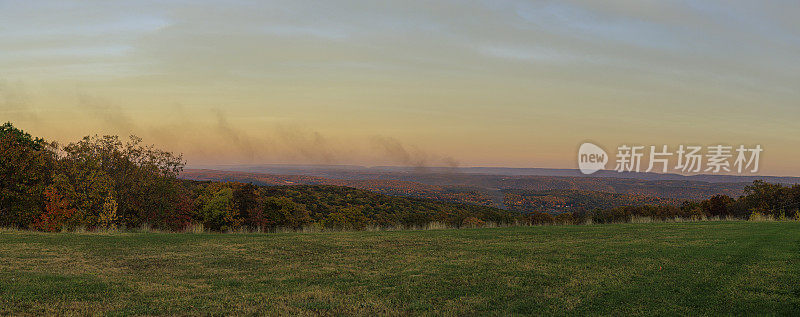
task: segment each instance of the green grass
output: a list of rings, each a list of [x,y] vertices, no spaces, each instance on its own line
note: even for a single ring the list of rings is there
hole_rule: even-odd
[[[418,231],[257,234],[185,234],[151,233],[86,234],[74,233],[49,234],[13,231],[0,232],[0,315],[83,314],[130,315],[193,315],[234,314],[350,315],[397,314],[473,315],[544,314],[567,315],[601,314],[638,315],[800,314],[800,222],[702,222],[694,223],[633,224]]]

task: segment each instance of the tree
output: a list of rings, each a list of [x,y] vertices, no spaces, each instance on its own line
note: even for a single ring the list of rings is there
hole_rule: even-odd
[[[80,195],[76,199],[78,209],[84,211],[87,217],[85,221],[87,225],[98,225],[99,216],[102,212],[106,197],[112,196],[117,205],[116,216],[116,223],[126,227],[136,227],[146,223],[158,227],[166,227],[166,215],[174,211],[178,202],[180,187],[177,177],[183,167],[182,156],[156,149],[153,145],[142,145],[139,137],[131,136],[125,144],[116,136],[87,136],[77,142],[71,143],[63,148],[63,157],[59,159],[57,173],[62,175]]]
[[[195,200],[194,193],[176,180],[179,184],[175,193],[173,198],[170,198],[173,206],[173,209],[169,212],[165,213],[159,218],[158,227],[174,231],[181,231],[187,228],[195,219],[196,213],[194,208],[195,204]]]
[[[33,137],[29,134],[16,128],[10,123],[5,123],[0,128],[0,226],[27,228],[43,212],[46,199],[43,192],[50,183],[52,170],[55,163],[55,144],[46,142],[42,139]]]
[[[534,225],[553,224],[554,220],[553,216],[547,213],[539,212],[533,212],[527,215],[530,224]]]
[[[730,197],[726,195],[716,195],[706,200],[701,203],[701,206],[706,215],[711,216],[724,217],[731,216],[732,213],[729,207],[733,204],[734,200]]]
[[[267,189],[263,188],[259,191],[260,201],[259,206],[251,216],[249,221],[252,225],[272,229],[282,227],[296,229],[300,229],[313,221],[309,212],[304,204],[294,202],[291,198],[283,196],[272,196]]]
[[[212,187],[206,194],[198,199],[201,205],[199,215],[204,226],[212,230],[219,231],[231,230],[237,228],[240,224],[236,216],[236,211],[233,202],[233,189],[224,187],[215,191]]]
[[[740,198],[739,208],[747,210],[743,212],[749,214],[753,212],[758,212],[768,214],[778,218],[780,214],[786,212],[786,208],[792,206],[792,190],[779,184],[773,184],[765,182],[761,180],[755,180],[753,184],[745,187],[745,196]]]
[[[239,186],[234,190],[233,195],[235,204],[238,211],[238,217],[242,219],[250,219],[250,213],[256,209],[258,204],[257,199],[256,191],[257,187],[249,183]]]
[[[89,228],[94,228],[101,225],[101,215],[108,196],[116,196],[113,186],[113,181],[110,177],[98,164],[97,160],[76,161],[69,158],[61,158],[55,168],[51,186],[54,191],[58,193],[63,201],[76,211],[69,227],[83,226]]]
[[[564,212],[566,213],[560,213],[555,216],[553,220],[555,224],[575,224],[576,222],[575,218],[572,213]]]
[[[78,211],[70,204],[56,188],[51,186],[46,189],[44,193],[47,202],[46,203],[45,212],[37,216],[31,227],[38,230],[50,232],[54,232],[63,229],[71,229],[75,227],[75,216]]]
[[[104,228],[109,229],[116,229],[116,218],[117,204],[112,195],[109,193],[104,202],[101,213],[99,216],[99,225]]]

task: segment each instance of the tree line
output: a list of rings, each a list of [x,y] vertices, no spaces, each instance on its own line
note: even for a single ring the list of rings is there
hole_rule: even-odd
[[[126,140],[113,136],[88,136],[64,146],[32,136],[6,122],[0,128],[0,176],[0,226],[47,231],[82,228],[91,229],[136,228],[144,225],[163,230],[180,231],[192,225],[201,225],[209,230],[221,231],[245,229],[249,230],[298,229],[311,226],[326,229],[360,230],[369,227],[404,227],[423,226],[432,222],[439,222],[453,227],[474,226],[489,222],[502,224],[515,222],[520,214],[490,207],[383,195],[363,190],[336,186],[281,186],[271,187],[232,182],[202,182],[177,179],[185,164],[181,156],[143,144],[141,139],[133,136]]]
[[[646,218],[663,221],[674,219],[699,220],[711,218],[729,219],[746,219],[766,217],[777,220],[800,220],[800,185],[796,184],[789,186],[769,183],[759,180],[745,187],[743,196],[735,198],[725,195],[716,195],[704,200],[694,201],[685,201],[679,206],[667,204],[652,205],[625,206],[610,208],[597,208],[590,210],[583,210],[571,213],[550,214],[541,212],[534,212],[527,215],[527,222],[534,224],[549,224],[616,223],[629,222],[636,218]]]
[[[192,225],[200,225],[214,231],[296,229],[312,227],[323,229],[361,230],[371,227],[385,228],[420,227],[435,222],[451,227],[477,227],[486,224],[564,224],[628,222],[637,217],[665,220],[676,218],[697,219],[715,217],[747,219],[758,215],[778,219],[799,218],[800,185],[786,186],[757,181],[745,188],[745,194],[737,199],[721,194],[702,201],[687,201],[679,206],[667,204],[630,206],[559,213],[536,212],[524,213],[479,205],[386,195],[349,187],[308,185],[298,186],[259,186],[243,183],[182,180],[178,178],[185,164],[181,156],[143,144],[141,139],[133,136],[126,140],[113,136],[89,136],[63,146],[28,134],[6,122],[0,129],[0,226],[47,231],[82,228],[91,229],[137,228],[144,225],[167,231],[181,231]]]

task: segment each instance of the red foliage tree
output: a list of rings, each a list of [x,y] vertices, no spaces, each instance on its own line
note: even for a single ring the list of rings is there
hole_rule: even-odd
[[[54,187],[49,187],[45,190],[44,194],[46,201],[45,208],[45,212],[40,215],[32,225],[33,228],[42,231],[53,232],[61,230],[64,227],[68,226],[77,212],[77,209],[72,207],[69,201],[62,196]]]

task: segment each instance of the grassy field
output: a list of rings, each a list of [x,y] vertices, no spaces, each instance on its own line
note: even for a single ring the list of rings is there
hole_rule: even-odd
[[[423,314],[452,315],[475,314],[549,314],[562,315],[585,314],[768,314],[800,315],[800,222],[704,222],[700,223],[633,224],[416,231],[259,234],[73,233],[50,234],[12,231],[0,232],[0,314],[33,315],[61,313],[124,315],[281,314],[322,315]]]

